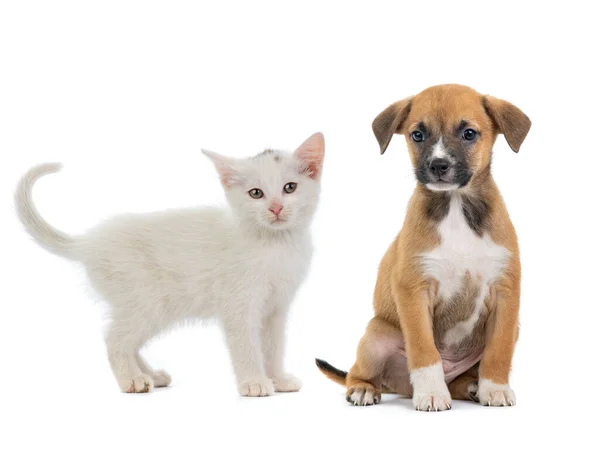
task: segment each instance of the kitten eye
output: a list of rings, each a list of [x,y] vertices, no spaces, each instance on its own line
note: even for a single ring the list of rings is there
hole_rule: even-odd
[[[476,138],[477,133],[475,130],[471,129],[466,129],[463,133],[462,137],[466,140],[470,141]]]
[[[255,189],[251,189],[248,193],[251,197],[255,199],[259,199],[263,197],[264,195],[264,194],[261,189],[253,188]]]
[[[424,140],[424,136],[422,132],[418,131],[415,131],[411,133],[411,138],[412,136],[413,141],[417,142],[421,142]]]
[[[297,183],[291,182],[289,183],[287,183],[284,187],[284,191],[289,194],[295,191],[297,186]]]

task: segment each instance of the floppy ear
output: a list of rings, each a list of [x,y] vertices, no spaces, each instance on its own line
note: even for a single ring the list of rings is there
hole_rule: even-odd
[[[499,132],[503,134],[509,145],[514,152],[518,153],[519,149],[528,133],[531,126],[531,120],[521,110],[509,102],[490,96],[484,96],[483,103],[487,113],[492,119]]]
[[[201,151],[208,157],[209,157],[214,164],[216,169],[219,174],[221,182],[224,187],[228,187],[232,185],[236,180],[236,176],[239,174],[235,166],[235,159],[227,157],[215,152],[204,149]]]
[[[385,152],[389,144],[394,133],[401,133],[401,129],[403,124],[410,112],[412,97],[410,97],[394,103],[388,107],[375,118],[372,124],[372,128],[376,138],[380,146],[380,151],[382,155]]]
[[[294,152],[294,156],[300,160],[302,164],[302,171],[306,173],[311,179],[318,179],[321,175],[324,157],[325,146],[324,135],[318,131],[305,140]]]

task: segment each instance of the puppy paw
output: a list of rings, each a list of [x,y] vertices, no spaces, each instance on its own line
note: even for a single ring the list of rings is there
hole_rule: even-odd
[[[274,378],[272,381],[276,392],[295,392],[299,391],[302,386],[301,380],[292,375],[282,375],[284,376]]]
[[[451,409],[451,398],[450,394],[447,390],[446,392],[422,393],[415,393],[412,398],[415,409],[419,411],[442,411]]]
[[[485,406],[498,406],[502,407],[509,406],[514,406],[516,403],[516,398],[513,391],[508,384],[497,384],[488,379],[480,379],[477,396],[481,404]]]
[[[360,385],[355,387],[350,387],[347,391],[346,396],[346,400],[351,404],[357,406],[368,406],[372,405],[377,404],[381,401],[381,392],[377,390],[373,387],[364,385]]]
[[[166,387],[170,385],[172,379],[171,378],[169,374],[163,370],[158,370],[152,375],[153,383],[154,383],[154,387]]]
[[[147,393],[153,389],[154,385],[152,378],[146,375],[142,374],[141,375],[134,377],[130,379],[121,379],[117,381],[122,392],[127,393]]]
[[[472,382],[467,386],[467,390],[469,398],[474,402],[479,403],[478,392],[478,383],[476,382]]]
[[[444,374],[441,362],[433,365],[416,369],[411,371],[410,376],[411,383],[413,387],[413,404],[416,410],[421,411],[441,411],[451,409],[451,396],[444,379]]]
[[[275,390],[273,383],[270,379],[266,378],[259,379],[246,381],[238,385],[238,390],[241,396],[250,397],[261,397],[273,395]]]

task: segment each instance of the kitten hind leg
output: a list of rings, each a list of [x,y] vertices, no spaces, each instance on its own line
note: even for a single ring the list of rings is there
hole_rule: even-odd
[[[106,342],[109,361],[114,374],[121,390],[126,393],[144,393],[152,390],[154,383],[152,376],[144,372],[140,366],[137,359],[139,347],[142,341],[132,333],[131,329],[121,327],[117,324],[113,324],[109,331]]]
[[[166,371],[162,370],[154,370],[138,352],[136,355],[136,359],[137,363],[141,370],[144,374],[148,374],[152,378],[154,387],[156,388],[165,387],[169,386],[171,382],[171,377]]]

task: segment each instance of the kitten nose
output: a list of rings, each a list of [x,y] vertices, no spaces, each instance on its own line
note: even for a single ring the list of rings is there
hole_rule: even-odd
[[[281,211],[283,208],[284,207],[280,204],[274,204],[268,209],[277,216],[278,216]]]

